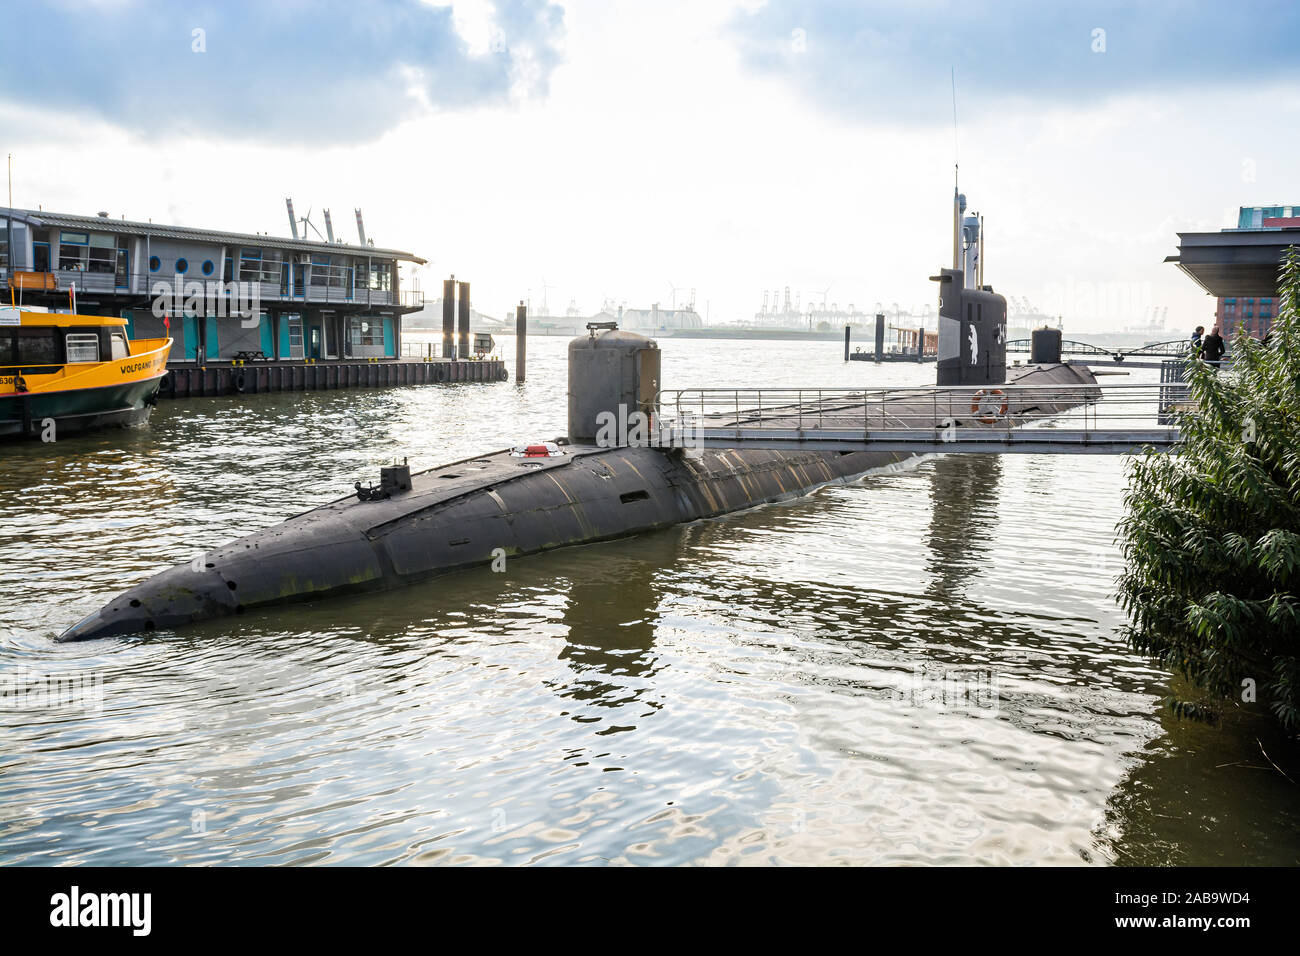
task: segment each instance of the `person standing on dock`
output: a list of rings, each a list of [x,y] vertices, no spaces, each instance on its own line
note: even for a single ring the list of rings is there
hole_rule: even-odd
[[[1202,357],[1208,362],[1217,366],[1225,353],[1226,347],[1216,325],[1209,335],[1205,336],[1201,346]]]

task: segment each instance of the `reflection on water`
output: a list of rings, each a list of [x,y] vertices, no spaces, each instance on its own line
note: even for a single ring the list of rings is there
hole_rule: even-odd
[[[926,567],[932,578],[929,592],[937,596],[958,596],[962,586],[979,568],[979,561],[990,545],[987,530],[996,522],[1002,461],[997,455],[965,457],[952,456],[936,458],[931,465],[931,493],[928,504],[929,530],[927,541],[932,556]]]
[[[1177,723],[1159,708],[1169,678],[1123,647],[1110,588],[1124,468],[1118,459],[956,456],[923,460],[800,500],[629,539],[510,561],[504,573],[475,569],[395,592],[248,615],[175,634],[59,646],[49,638],[131,582],[192,554],[341,494],[395,454],[423,466],[562,431],[564,339],[533,341],[532,382],[164,403],[150,429],[0,450],[0,558],[13,572],[0,583],[0,861],[26,863],[469,863],[474,862],[1297,863],[1300,838],[1293,788],[1260,752],[1290,767],[1295,757],[1255,713],[1234,714],[1222,729]],[[711,382],[726,361],[741,384],[920,382],[925,369],[826,365],[821,344],[664,341],[669,385]]]

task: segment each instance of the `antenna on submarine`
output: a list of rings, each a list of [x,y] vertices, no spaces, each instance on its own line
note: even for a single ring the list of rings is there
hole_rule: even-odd
[[[954,188],[953,211],[953,269],[958,270],[961,266],[960,231],[961,226],[960,219],[961,215],[959,193],[959,161],[957,111],[955,85],[955,65],[951,69],[951,80],[953,115],[954,145]]]
[[[950,68],[950,76],[952,95],[953,119],[954,141],[954,161],[955,175],[959,164],[958,133],[957,108],[955,86],[955,66]]]

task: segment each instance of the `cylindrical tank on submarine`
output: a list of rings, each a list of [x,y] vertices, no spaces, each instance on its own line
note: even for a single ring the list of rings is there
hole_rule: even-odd
[[[606,444],[611,419],[620,438],[615,444],[624,444],[626,433],[636,425],[631,416],[637,411],[650,418],[656,410],[655,404],[660,385],[660,351],[654,340],[634,332],[618,330],[613,323],[592,323],[587,334],[573,339],[568,345],[568,438],[575,443],[595,444],[598,436],[602,437],[601,444]]]
[[[1055,364],[1061,362],[1062,344],[1062,334],[1061,330],[1045,326],[1031,331],[1031,361],[1035,364]]]

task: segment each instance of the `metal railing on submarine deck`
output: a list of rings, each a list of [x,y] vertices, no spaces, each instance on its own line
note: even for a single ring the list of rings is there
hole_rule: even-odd
[[[1181,383],[1154,384],[943,386],[865,390],[809,388],[692,388],[659,392],[656,440],[661,447],[704,448],[767,448],[780,450],[993,453],[1131,454],[1149,446],[1165,451],[1179,443],[1178,414],[1188,408],[1188,387]]]

